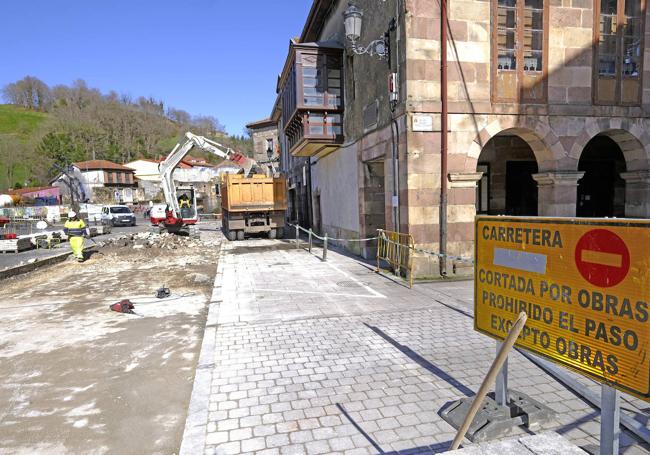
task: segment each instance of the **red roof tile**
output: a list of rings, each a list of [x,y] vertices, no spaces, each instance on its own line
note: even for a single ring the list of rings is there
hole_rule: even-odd
[[[57,187],[47,186],[44,186],[40,187],[29,187],[18,189],[10,189],[8,190],[8,194],[14,194],[21,195],[27,193],[37,192],[39,191],[55,189]]]
[[[91,160],[87,161],[72,163],[81,170],[102,170],[107,169],[128,171],[133,172],[131,168],[106,160]]]

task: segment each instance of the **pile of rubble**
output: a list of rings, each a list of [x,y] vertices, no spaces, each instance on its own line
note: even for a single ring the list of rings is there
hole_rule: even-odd
[[[97,246],[102,247],[129,247],[135,249],[153,248],[160,249],[183,249],[204,248],[210,246],[214,246],[212,242],[207,242],[200,239],[184,236],[166,233],[142,232],[132,234],[125,234],[108,239],[96,242]]]

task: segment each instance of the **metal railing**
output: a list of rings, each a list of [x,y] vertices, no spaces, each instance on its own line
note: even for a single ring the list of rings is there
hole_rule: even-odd
[[[412,262],[415,252],[440,259],[445,258],[460,262],[474,264],[473,258],[446,254],[415,247],[413,235],[388,230],[378,229],[378,236],[356,239],[329,237],[326,232],[322,237],[310,230],[296,224],[286,223],[295,229],[295,239],[296,249],[301,249],[300,232],[304,232],[307,236],[308,245],[307,249],[311,254],[314,238],[318,239],[323,242],[323,261],[327,261],[328,242],[336,241],[347,242],[367,242],[377,240],[377,252],[376,256],[377,266],[377,272],[381,272],[381,260],[387,262],[395,272],[399,273],[403,270],[412,289],[413,282],[413,269]]]
[[[378,229],[377,262],[377,272],[381,272],[381,260],[385,261],[396,271],[404,270],[409,282],[409,287],[412,287],[413,282],[412,263],[413,252],[415,249],[415,243],[412,235],[397,232]]]
[[[312,252],[313,242],[314,238],[320,239],[323,243],[322,260],[327,262],[328,239],[327,232],[322,237],[313,232],[312,229],[306,229],[296,224],[287,223],[288,225],[295,228],[295,239],[296,249],[301,249],[300,235],[300,231],[305,232],[308,236],[308,250],[310,254]]]

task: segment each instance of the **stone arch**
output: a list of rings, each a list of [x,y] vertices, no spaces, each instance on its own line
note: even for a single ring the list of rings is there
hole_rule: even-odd
[[[512,116],[504,116],[494,120],[482,129],[470,145],[468,156],[476,161],[484,147],[490,139],[498,135],[514,135],[520,137],[530,146],[537,161],[540,171],[555,168],[557,163],[566,153],[560,141],[548,124],[537,119]]]
[[[577,137],[568,155],[575,162],[576,168],[583,152],[588,143],[595,137],[599,135],[607,136],[615,142],[621,150],[625,158],[627,171],[631,171],[646,170],[650,168],[650,163],[647,150],[650,148],[650,133],[646,132],[640,124],[635,123],[619,118],[603,118],[596,120],[591,118],[587,121],[584,129]]]

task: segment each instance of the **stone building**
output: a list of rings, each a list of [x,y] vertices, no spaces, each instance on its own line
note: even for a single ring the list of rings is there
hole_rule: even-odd
[[[98,204],[135,203],[144,200],[144,192],[138,186],[133,169],[107,160],[90,160],[71,164],[78,170],[89,193],[89,202]],[[62,203],[69,203],[69,192],[64,182],[65,176],[61,174],[50,183],[61,190]]]
[[[250,134],[253,141],[253,159],[259,162],[269,161],[268,151],[270,150],[273,156],[277,156],[278,150],[278,134],[277,123],[268,118],[246,124],[246,127]]]
[[[473,221],[476,213],[553,216],[583,216],[650,217],[649,127],[650,77],[644,67],[650,56],[644,45],[648,15],[641,0],[452,0],[448,10],[448,173],[441,176],[441,32],[438,0],[357,0],[354,5],[364,12],[360,46],[387,34],[390,46],[388,60],[355,53],[345,35],[343,12],[348,8],[348,0],[314,0],[299,39],[291,41],[287,60],[278,82],[278,96],[272,117],[278,121],[284,165],[298,158],[307,162],[310,220],[332,236],[353,238],[373,235],[378,226],[412,234],[418,246],[438,252],[440,245],[439,215],[441,179],[448,181],[447,246],[450,255],[473,256]],[[417,257],[415,274],[434,275],[437,268],[433,260]],[[397,74],[397,100],[391,102],[387,81],[391,73]],[[463,263],[448,262],[448,273],[461,272]],[[367,255],[374,253],[370,245],[353,251]]]

